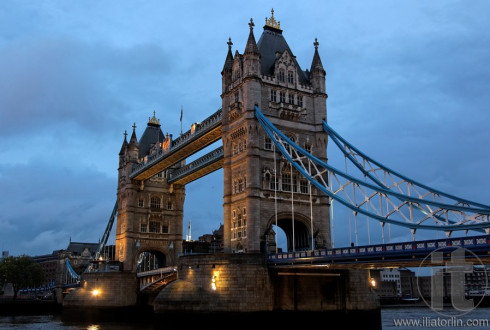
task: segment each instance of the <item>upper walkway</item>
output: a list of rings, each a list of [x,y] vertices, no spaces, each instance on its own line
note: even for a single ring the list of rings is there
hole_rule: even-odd
[[[215,142],[221,138],[222,124],[222,110],[220,109],[200,123],[193,124],[191,129],[183,134],[179,137],[171,142],[167,150],[161,148],[158,152],[151,155],[143,162],[135,166],[132,173],[130,174],[130,178],[136,180],[145,180],[169,168],[173,165],[185,159],[191,155]]]

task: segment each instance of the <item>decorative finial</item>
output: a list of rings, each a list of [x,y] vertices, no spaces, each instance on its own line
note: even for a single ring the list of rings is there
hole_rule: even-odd
[[[250,30],[253,30],[253,28],[255,25],[252,18],[250,19],[250,23],[248,23],[248,24],[250,28]]]
[[[134,121],[132,128],[133,128],[133,133],[135,131],[136,127],[136,125]]]
[[[272,7],[271,12],[271,17],[269,20],[266,16],[265,23],[265,25],[273,28],[281,30],[280,29],[280,21],[276,21],[274,17],[274,10]]]
[[[126,129],[125,131],[124,134],[125,141],[126,139],[128,134]]]
[[[231,40],[231,37],[230,37],[228,42],[227,43],[228,46],[231,51],[231,48],[233,44]]]
[[[319,44],[317,40],[317,38],[315,38],[315,42],[313,44],[315,48],[316,49],[317,49]]]
[[[154,109],[153,116],[154,117],[149,118],[148,123],[149,124],[157,125],[160,126],[160,122],[159,119],[156,118],[156,112]]]

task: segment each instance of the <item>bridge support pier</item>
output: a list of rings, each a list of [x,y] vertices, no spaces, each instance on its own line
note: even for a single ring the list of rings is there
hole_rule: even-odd
[[[88,273],[82,274],[81,281],[81,287],[68,294],[63,301],[63,309],[75,308],[78,309],[103,308],[117,308],[122,307],[135,306],[137,302],[137,281],[135,273],[125,272],[103,272],[99,273]]]
[[[330,269],[328,267],[310,268],[300,267],[268,268],[264,254],[217,254],[215,255],[201,255],[180,257],[178,267],[178,279],[163,288],[153,302],[154,313],[167,323],[174,319],[177,325],[184,318],[200,318],[203,322],[214,319],[253,324],[257,322],[256,315],[263,313],[268,324],[272,325],[283,322],[286,326],[299,321],[305,322],[315,318],[322,320],[334,320],[350,325],[371,325],[376,329],[381,328],[381,313],[378,299],[370,289],[368,272],[364,270]]]

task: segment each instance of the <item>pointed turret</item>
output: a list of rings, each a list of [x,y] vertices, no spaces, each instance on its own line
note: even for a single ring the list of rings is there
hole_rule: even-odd
[[[231,40],[231,38],[230,37],[228,43],[227,41],[228,47],[228,52],[225,61],[223,69],[221,73],[222,75],[222,90],[223,94],[226,90],[226,86],[230,84],[232,80],[233,62],[232,46],[233,44]]]
[[[126,153],[127,147],[128,147],[127,136],[128,135],[126,130],[125,129],[124,135],[124,139],[119,155],[122,156]]]
[[[253,31],[253,28],[255,25],[252,18],[251,20],[250,18],[250,23],[248,23],[250,30],[249,36],[247,42],[245,50],[244,55],[252,54],[256,55],[260,55],[255,39]]]
[[[260,72],[260,53],[254,36],[253,29],[255,25],[252,18],[250,20],[249,27],[250,31],[245,50],[244,55],[244,77],[249,76],[258,76]]]
[[[127,148],[129,156],[129,160],[135,162],[137,162],[139,150],[139,146],[135,131],[136,127],[136,125],[134,122],[133,127],[133,131]]]
[[[138,143],[135,131],[136,127],[136,126],[135,122],[132,127],[133,129],[133,130],[129,143],[129,147],[138,147]]]
[[[318,42],[316,37],[314,42],[315,52],[313,58],[310,71],[310,77],[311,83],[315,92],[324,93],[326,92],[325,87],[325,79],[326,73],[323,67],[318,51],[318,47],[319,43]]]

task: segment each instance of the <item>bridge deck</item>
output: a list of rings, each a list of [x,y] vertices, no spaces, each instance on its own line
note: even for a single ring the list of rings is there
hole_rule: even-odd
[[[221,168],[222,168],[223,164],[224,154],[223,147],[221,146],[191,163],[170,173],[168,181],[170,183],[182,184],[184,185],[200,178]]]
[[[323,267],[327,266],[335,268],[364,268],[387,267],[417,267],[424,263],[424,266],[428,266],[430,259],[430,253],[436,250],[446,252],[443,256],[444,260],[449,260],[451,256],[450,252],[458,247],[463,248],[469,251],[464,260],[477,264],[481,262],[486,264],[490,264],[490,235],[481,236],[458,238],[396,243],[354,247],[349,247],[319,250],[309,251],[303,251],[272,254],[268,256],[269,267],[274,268],[297,267]]]
[[[145,180],[159,173],[213,143],[221,139],[222,123],[221,125],[222,113],[221,109],[212,115],[199,124],[195,124],[194,129],[188,131],[172,142],[171,147],[166,151],[162,149],[157,153],[150,156],[148,160],[144,163],[138,164],[130,175],[131,179],[140,180]]]

